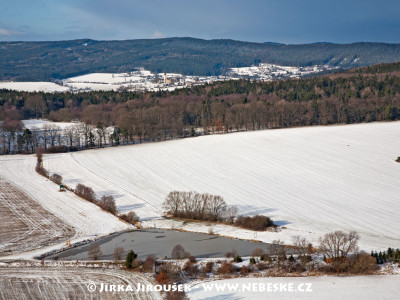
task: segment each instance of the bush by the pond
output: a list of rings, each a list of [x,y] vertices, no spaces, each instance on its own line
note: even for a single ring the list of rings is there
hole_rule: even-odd
[[[137,258],[137,254],[132,250],[128,252],[125,263],[126,268],[131,269],[132,269],[133,265],[133,261]]]
[[[180,259],[184,258],[185,251],[183,247],[181,245],[177,245],[172,249],[171,256],[174,259]]]
[[[267,228],[276,226],[270,218],[266,216],[258,215],[257,215],[250,217],[251,216],[244,217],[246,216],[240,216],[236,219],[234,224],[237,226],[253,230],[260,231],[266,230]]]
[[[137,216],[135,212],[132,211],[126,214],[119,215],[119,218],[131,224],[134,224],[139,221],[139,217]]]
[[[243,261],[243,260],[239,254],[237,254],[234,258],[233,260],[238,263]]]
[[[219,268],[217,271],[218,274],[228,274],[236,272],[236,268],[232,263],[228,262],[224,262]]]

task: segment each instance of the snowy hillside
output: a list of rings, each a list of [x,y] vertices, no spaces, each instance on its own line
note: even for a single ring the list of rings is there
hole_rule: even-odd
[[[336,230],[358,230],[361,235],[360,247],[366,250],[394,247],[400,242],[398,233],[400,204],[399,200],[400,188],[399,181],[400,165],[394,161],[400,154],[400,122],[316,127],[261,131],[199,137],[166,142],[146,144],[46,156],[45,167],[52,172],[56,172],[65,178],[65,183],[73,187],[78,183],[84,183],[93,188],[98,195],[113,194],[121,212],[135,210],[147,226],[171,227],[171,221],[157,219],[162,211],[161,205],[169,191],[176,190],[206,192],[223,196],[228,204],[237,205],[240,213],[246,215],[263,214],[269,216],[278,224],[288,228],[278,233],[265,232],[254,235],[249,231],[236,229],[228,231],[227,226],[219,225],[213,228],[215,233],[268,241],[280,239],[290,243],[293,235],[307,236],[316,244],[320,235]],[[208,228],[188,223],[183,229],[207,232]]]

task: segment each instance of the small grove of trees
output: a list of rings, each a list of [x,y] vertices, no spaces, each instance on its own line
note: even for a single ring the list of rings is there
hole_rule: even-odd
[[[269,217],[258,215],[250,217],[237,216],[238,211],[235,206],[228,206],[221,196],[204,193],[202,194],[195,192],[172,191],[167,196],[163,204],[166,213],[173,217],[198,220],[222,222],[249,229],[262,231],[269,227],[275,227],[275,225]]]
[[[357,253],[358,247],[359,235],[356,231],[351,231],[348,233],[341,231],[336,231],[327,234],[323,237],[320,240],[319,252],[324,255],[326,262],[328,262],[328,267],[327,271],[333,270],[337,273],[342,272],[346,272],[354,274],[369,274],[376,270],[377,266],[377,260],[373,257],[364,252]],[[356,254],[349,255],[354,252]]]
[[[191,192],[171,191],[164,201],[163,206],[167,213],[175,217],[199,220],[216,221],[222,221],[224,212],[226,211],[226,204],[224,200],[221,196],[214,195],[206,193],[202,194],[195,192]]]

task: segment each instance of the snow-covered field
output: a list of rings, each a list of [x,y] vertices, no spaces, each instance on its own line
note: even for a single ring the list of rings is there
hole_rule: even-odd
[[[248,215],[261,214],[269,216],[278,224],[287,227],[280,232],[254,232],[222,225],[212,225],[213,231],[218,234],[269,242],[279,239],[291,244],[291,236],[298,235],[308,237],[313,243],[318,244],[318,238],[323,234],[336,230],[356,230],[361,234],[360,247],[366,251],[397,247],[400,241],[398,233],[400,204],[399,198],[400,188],[399,182],[400,164],[394,161],[400,154],[400,122],[393,122],[321,127],[315,127],[260,131],[208,136],[164,142],[85,151],[74,153],[51,155],[46,156],[44,164],[47,169],[63,176],[67,185],[74,187],[78,183],[83,183],[93,188],[99,197],[104,194],[114,194],[120,212],[136,211],[146,226],[167,227],[178,227],[191,231],[209,232],[210,227],[196,223],[184,224],[159,218],[162,212],[161,204],[171,190],[197,191],[222,195],[228,204],[237,205],[240,214]]]
[[[326,300],[331,299],[361,299],[365,300],[392,299],[398,299],[400,292],[400,275],[387,276],[365,276],[343,277],[307,277],[259,278],[241,278],[222,280],[205,283],[200,283],[187,294],[193,300],[228,300],[252,299],[256,300],[269,298],[274,299],[322,299]],[[307,293],[308,284],[311,284],[311,291]],[[294,290],[298,289],[303,291],[288,291],[291,286]],[[265,287],[265,291],[261,290]],[[217,288],[221,289],[218,292]],[[267,289],[271,290],[269,293]]]
[[[22,122],[25,127],[25,128],[30,129],[30,130],[34,128],[38,129],[42,129],[44,125],[52,125],[60,127],[60,129],[64,129],[69,127],[78,125],[81,123],[77,122],[54,122],[46,120],[40,119],[31,119],[27,120],[22,120]]]
[[[20,91],[33,92],[37,91],[48,92],[65,92],[69,91],[69,87],[65,87],[51,82],[1,82],[0,80],[0,89],[7,89]]]
[[[24,192],[29,198],[35,201],[46,210],[55,216],[74,228],[76,232],[75,236],[71,240],[72,243],[86,239],[105,235],[130,228],[132,227],[122,222],[116,217],[102,210],[97,206],[76,196],[76,195],[70,192],[59,192],[57,185],[36,173],[34,169],[36,162],[35,156],[31,155],[15,155],[11,156],[0,156],[0,175],[20,190]],[[60,244],[31,251],[29,248],[23,249],[29,252],[14,256],[12,257],[30,258],[47,251],[51,249],[59,248],[65,244],[65,241]]]

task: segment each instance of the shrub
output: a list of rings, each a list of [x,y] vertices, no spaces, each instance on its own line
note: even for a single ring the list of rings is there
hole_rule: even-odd
[[[260,256],[260,260],[270,262],[271,261],[271,257],[267,254],[264,254]]]
[[[152,272],[155,264],[156,260],[154,255],[148,255],[142,265],[142,271],[145,272]]]
[[[161,271],[157,274],[156,279],[157,283],[162,284],[168,284],[170,280],[168,276],[162,271]]]
[[[268,269],[269,266],[267,266],[269,265],[263,262],[259,262],[257,265],[257,268],[261,271],[267,269]]]
[[[197,265],[192,263],[188,261],[189,262],[186,262],[182,269],[185,272],[190,276],[196,276],[199,272],[198,266]]]
[[[49,177],[49,173],[45,168],[41,167],[38,167],[38,165],[35,169],[37,173],[47,178]]]
[[[231,258],[232,257],[232,253],[228,251],[229,252],[227,252],[223,255],[227,258]]]
[[[196,263],[197,259],[196,261],[196,257],[192,256],[189,256],[188,259],[191,263]]]
[[[133,265],[133,261],[137,258],[137,254],[132,250],[130,251],[129,251],[126,257],[126,261],[125,264],[126,268],[131,269],[132,269]]]
[[[50,180],[59,185],[61,185],[63,180],[62,176],[58,174],[55,173],[50,176]]]
[[[139,221],[139,217],[137,216],[135,212],[132,211],[130,212],[129,213],[120,215],[119,218],[120,218],[125,221],[131,224],[134,224]]]
[[[214,265],[214,262],[210,261],[209,262],[208,261],[204,267],[203,265],[202,272],[202,273],[206,274],[208,273],[212,273]]]
[[[168,277],[170,281],[175,282],[180,280],[181,272],[181,267],[174,263],[166,263],[161,266],[160,266],[159,270],[161,273],[161,271]]]
[[[251,263],[249,264],[256,264],[256,261],[254,257],[251,257],[249,262]]]
[[[59,145],[61,146],[51,146],[46,149],[46,153],[63,153],[68,152],[68,147],[64,145]]]
[[[224,262],[219,268],[217,271],[218,274],[228,274],[236,272],[236,268],[233,264],[228,262]]]
[[[75,194],[91,202],[96,202],[96,198],[93,189],[82,184],[78,184],[75,189]]]
[[[240,273],[243,275],[247,275],[249,272],[249,268],[246,266],[242,266],[240,269]]]
[[[103,209],[113,214],[116,214],[117,212],[115,201],[114,197],[110,195],[104,195],[96,204]]]
[[[241,256],[237,254],[234,258],[233,260],[238,263],[243,261],[241,257],[239,257]]]
[[[255,248],[252,250],[252,254],[250,254],[254,257],[260,257],[264,254],[264,250],[260,248]]]
[[[378,267],[375,258],[364,252],[360,253],[350,257],[349,261],[349,272],[355,274],[370,274],[379,268]]]
[[[172,249],[171,256],[173,259],[182,259],[183,257],[184,252],[185,252],[184,248],[180,245],[177,245]]]
[[[260,215],[257,215],[252,217],[238,216],[235,221],[235,225],[241,227],[249,229],[258,231],[262,231],[268,228],[268,227],[272,227],[275,226],[275,225],[272,220],[268,217]]]

